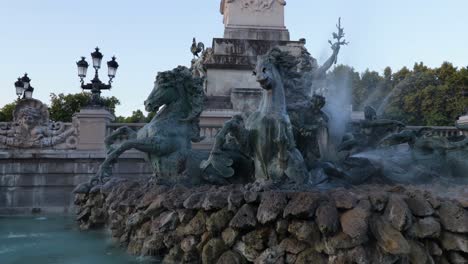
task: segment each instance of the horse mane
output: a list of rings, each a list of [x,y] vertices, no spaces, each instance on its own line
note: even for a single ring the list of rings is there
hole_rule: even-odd
[[[285,92],[286,102],[288,106],[288,109],[295,109],[298,107],[304,107],[304,105],[309,105],[310,94],[309,89],[309,83],[305,74],[301,72],[298,68],[301,63],[301,59],[308,62],[310,61],[310,54],[306,51],[302,51],[299,57],[292,54],[288,51],[284,51],[277,47],[274,47],[262,57],[263,62],[270,63],[276,67],[282,76]],[[313,65],[311,63],[310,68],[312,69]]]
[[[269,50],[262,58],[264,62],[270,63],[277,67],[281,74],[283,78],[297,78],[301,76],[297,72],[297,68],[298,62],[297,58],[290,53],[291,52],[283,51],[277,47],[276,47]]]
[[[203,80],[198,77],[193,77],[192,73],[189,68],[182,66],[178,66],[178,67],[170,71],[163,72],[158,74],[157,79],[161,82],[168,83],[176,89],[178,89],[179,93],[186,98],[191,110],[186,117],[180,121],[188,122],[192,124],[192,135],[191,140],[194,142],[198,142],[201,140],[200,135],[199,118],[204,108],[205,94],[203,88]]]

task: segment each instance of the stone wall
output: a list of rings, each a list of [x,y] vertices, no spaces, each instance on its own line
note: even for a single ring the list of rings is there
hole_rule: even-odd
[[[0,152],[0,215],[40,213],[73,213],[73,197],[72,192],[76,185],[89,180],[96,172],[105,155],[104,151],[81,151],[71,150],[67,151],[51,150],[23,150],[17,151]],[[119,178],[146,177],[151,175],[151,170],[144,160],[142,154],[133,152],[124,155],[114,167],[114,175]]]
[[[135,182],[117,182],[113,181],[98,189],[94,189],[91,194],[80,194],[75,197],[75,202],[79,209],[77,219],[82,229],[101,228],[105,226],[110,229],[114,241],[135,255],[150,255],[163,257],[163,263],[207,263],[211,264],[248,263],[384,263],[468,263],[468,198],[466,186],[459,188],[459,198],[441,198],[430,192],[407,187],[363,186],[349,190],[339,189],[325,191],[283,192],[274,190],[258,192],[248,190],[241,186],[212,187],[208,186],[192,189],[142,185]]]
[[[136,131],[145,124],[121,124],[111,123],[112,115],[104,109],[94,109],[88,108],[75,115],[78,133],[73,137],[76,141],[72,147],[59,145],[50,147],[38,148],[2,148],[0,143],[0,215],[40,213],[54,213],[67,214],[73,211],[73,198],[72,191],[78,184],[88,181],[94,176],[106,155],[104,140],[106,136],[122,126],[128,126]],[[115,178],[144,178],[152,175],[152,171],[149,165],[144,159],[144,155],[136,151],[127,151],[114,166],[113,171]],[[194,149],[205,151],[210,150],[215,135],[222,123],[233,115],[231,112],[222,113],[205,111],[203,117],[201,135],[206,138],[201,142],[193,145]],[[70,127],[73,125],[67,123],[63,126]],[[8,124],[0,124],[3,127],[9,127]]]

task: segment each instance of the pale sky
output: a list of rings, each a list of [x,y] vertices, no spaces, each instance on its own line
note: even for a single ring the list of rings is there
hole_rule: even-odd
[[[129,115],[134,110],[143,108],[143,102],[151,90],[157,72],[171,69],[179,65],[189,66],[192,55],[189,50],[193,36],[210,47],[213,37],[223,37],[222,17],[219,11],[219,0],[190,1],[136,0],[83,0],[79,1],[61,0],[0,0],[0,107],[16,98],[13,84],[18,76],[28,72],[35,90],[34,97],[48,103],[50,93],[75,93],[81,91],[75,63],[82,56],[87,56],[90,63],[90,53],[96,46],[100,47],[106,62],[113,55],[117,56],[120,66],[112,90],[103,92],[105,96],[114,95],[123,102],[117,109],[117,115]],[[322,63],[331,52],[327,42],[335,28],[336,21],[340,15],[350,44],[341,51],[339,62],[352,66],[361,72],[368,68],[380,72],[387,66],[397,69],[422,61],[433,68],[448,60],[458,67],[468,65],[468,0],[394,0],[390,1],[372,0],[288,0],[286,8],[286,25],[290,32],[292,40],[307,38],[307,47],[312,55]],[[103,68],[102,76],[107,76],[107,67]]]

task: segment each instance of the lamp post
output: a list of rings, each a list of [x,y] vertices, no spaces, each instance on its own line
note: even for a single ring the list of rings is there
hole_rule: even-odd
[[[98,47],[96,47],[95,51],[91,53],[93,67],[95,70],[95,75],[91,82],[86,84],[84,82],[84,78],[86,78],[87,72],[89,65],[84,56],[80,58],[82,59],[76,63],[78,68],[78,76],[80,77],[81,85],[82,90],[90,90],[92,94],[92,98],[91,103],[92,106],[102,106],[102,103],[100,95],[102,90],[111,90],[112,86],[113,79],[115,78],[117,69],[118,69],[119,65],[116,60],[115,55],[112,60],[107,62],[108,70],[108,75],[109,79],[108,84],[103,83],[99,78],[98,72],[101,67],[101,63],[104,55],[100,52]]]
[[[27,73],[24,73],[26,74],[22,77],[19,77],[17,81],[14,83],[16,92],[16,94],[18,97],[18,99],[28,99],[32,99],[33,91],[34,93],[34,88],[30,85],[31,79],[29,78]]]

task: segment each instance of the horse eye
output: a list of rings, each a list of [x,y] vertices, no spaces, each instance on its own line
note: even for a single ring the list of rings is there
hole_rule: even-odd
[[[267,68],[266,70],[265,66],[262,70],[263,73],[266,73]]]
[[[252,73],[253,76],[256,76],[257,74],[256,70],[255,72],[254,70]]]

